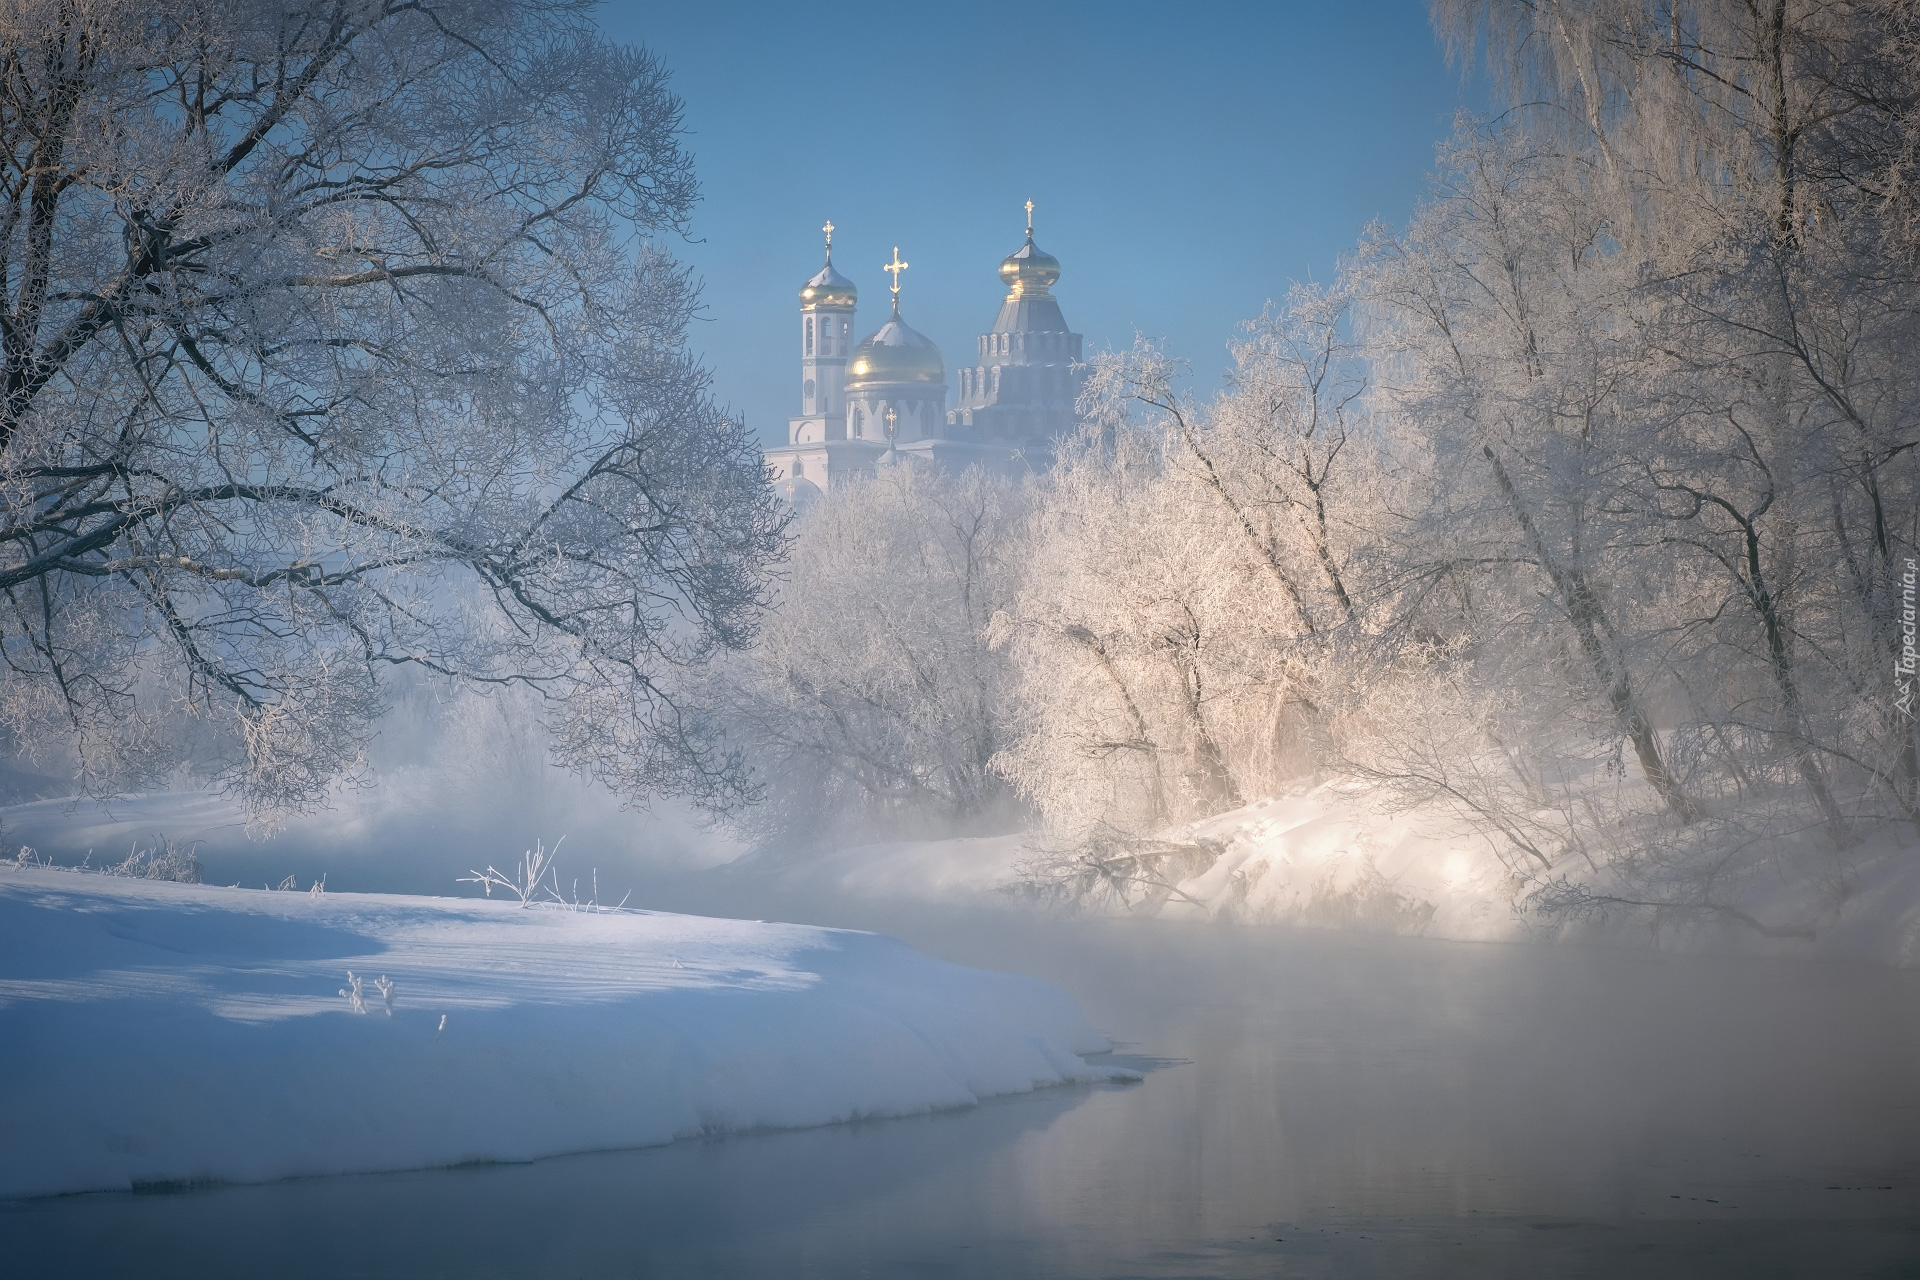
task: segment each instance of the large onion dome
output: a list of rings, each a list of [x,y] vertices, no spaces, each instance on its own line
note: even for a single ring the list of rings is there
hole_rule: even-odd
[[[854,349],[847,370],[847,390],[852,391],[874,384],[913,383],[936,385],[944,383],[944,361],[933,342],[907,325],[900,316],[896,297],[894,311],[888,322]]]
[[[1029,297],[1048,296],[1050,287],[1060,277],[1060,265],[1057,259],[1038,248],[1029,229],[1025,244],[1003,260],[998,269],[999,276],[1009,287],[1011,297]]]

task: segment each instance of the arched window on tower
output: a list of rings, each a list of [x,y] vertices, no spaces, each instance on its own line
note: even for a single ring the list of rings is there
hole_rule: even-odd
[[[815,333],[815,322],[814,317],[810,316],[805,319],[804,330],[805,334],[804,347],[804,354],[811,357],[814,353]]]

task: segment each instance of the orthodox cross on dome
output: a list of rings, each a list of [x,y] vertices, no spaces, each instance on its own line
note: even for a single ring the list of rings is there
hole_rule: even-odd
[[[895,438],[897,426],[897,414],[894,408],[889,404],[884,415],[888,444],[891,449]]]
[[[900,290],[900,284],[899,273],[911,265],[899,259],[898,246],[893,249],[892,261],[887,264],[883,264],[882,270],[892,273],[892,282],[890,288],[896,309]]]
[[[1033,223],[1033,212],[1035,205],[1030,197],[1025,204],[1025,208],[1027,216],[1026,234],[1028,239],[1032,239]]]
[[[835,228],[829,219],[822,228],[825,234],[826,240],[826,252],[830,258],[831,250],[832,234]]]

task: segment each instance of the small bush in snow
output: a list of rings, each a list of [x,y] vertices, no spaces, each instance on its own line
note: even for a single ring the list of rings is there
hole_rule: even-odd
[[[543,842],[537,842],[534,850],[527,851],[511,876],[490,865],[484,871],[472,870],[469,876],[457,878],[456,883],[479,883],[488,898],[496,887],[518,899],[523,907],[532,906],[544,889],[558,900],[557,889],[543,884],[552,873],[552,861],[564,839],[564,834],[557,842],[553,851],[546,850]]]
[[[537,840],[535,849],[524,852],[521,862],[509,875],[490,865],[485,871],[473,870],[469,876],[457,878],[455,883],[478,883],[489,898],[495,887],[517,898],[522,907],[543,906],[586,912],[607,911],[597,901],[597,868],[592,874],[590,897],[584,901],[579,898],[577,879],[573,881],[570,896],[560,891],[553,860],[565,838],[564,834],[550,852]],[[618,906],[609,910],[619,911],[625,907],[630,892]]]
[[[203,882],[202,866],[194,855],[195,845],[182,846],[156,833],[153,846],[143,849],[135,846],[123,862],[100,869],[107,875],[197,884]]]
[[[90,865],[91,854],[78,866],[62,867],[45,858],[28,846],[21,846],[11,862],[15,868],[35,868],[197,884],[203,882],[202,867],[194,855],[195,845],[181,846],[156,833],[153,846],[143,849],[134,845],[126,859],[118,863],[97,867]]]
[[[349,969],[347,973],[349,985],[339,991],[340,996],[348,1000],[353,1012],[364,1015],[368,1012],[365,990],[366,980]],[[393,1017],[395,984],[384,974],[372,982],[373,989],[378,992],[384,1004],[386,1013],[389,1018]]]

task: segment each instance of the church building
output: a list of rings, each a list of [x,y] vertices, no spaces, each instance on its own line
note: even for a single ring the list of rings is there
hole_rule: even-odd
[[[901,273],[909,267],[896,250],[882,269],[891,273],[889,318],[877,331],[854,343],[858,288],[835,269],[831,257],[832,223],[826,223],[826,263],[800,290],[801,412],[790,419],[789,442],[764,454],[781,494],[804,503],[846,476],[909,461],[958,471],[974,464],[1002,472],[1044,469],[1051,461],[1053,440],[1075,429],[1075,407],[1084,375],[1073,367],[1082,357],[1082,335],[1071,332],[1050,289],[1060,276],[1059,262],[1034,244],[1030,200],[1025,244],[1002,261],[997,272],[1009,291],[990,331],[978,336],[975,362],[958,370],[954,407],[948,409],[947,367],[936,345],[908,325],[901,313]]]

